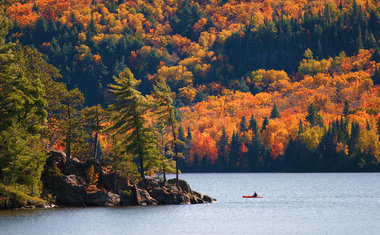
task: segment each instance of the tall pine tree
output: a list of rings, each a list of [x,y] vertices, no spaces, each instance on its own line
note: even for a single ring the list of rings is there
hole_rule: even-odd
[[[140,177],[145,181],[145,166],[155,157],[159,154],[157,149],[155,146],[156,144],[152,138],[151,129],[147,127],[146,121],[144,115],[148,109],[149,105],[146,99],[140,92],[136,90],[136,86],[142,81],[136,79],[128,68],[119,74],[119,77],[114,77],[116,84],[110,85],[110,91],[116,96],[116,102],[108,107],[110,110],[118,113],[112,118],[114,124],[107,130],[112,131],[116,134],[120,134],[125,135],[123,142],[122,142],[125,147],[127,152],[136,156],[139,160]]]
[[[175,108],[173,104],[173,97],[172,99],[173,94],[170,88],[165,81],[163,77],[160,78],[156,85],[154,85],[154,95],[157,103],[156,112],[158,116],[158,120],[166,126],[170,128],[172,137],[172,145],[174,148],[174,156],[176,164],[176,180],[178,185],[179,176],[178,161],[179,157],[181,157],[182,153],[179,153],[179,147],[185,143],[178,139],[178,124],[175,113]]]

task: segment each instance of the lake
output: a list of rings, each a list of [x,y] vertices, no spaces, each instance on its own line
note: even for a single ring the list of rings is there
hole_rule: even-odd
[[[182,174],[180,177],[188,181],[193,190],[199,191],[217,199],[216,203],[211,204],[191,205],[151,206],[141,207],[137,206],[113,208],[74,208],[0,211],[0,234],[42,234],[46,235],[55,234],[204,234],[380,234],[380,173],[268,173],[208,173],[206,174]],[[265,198],[243,199],[241,195],[252,195],[254,191]]]

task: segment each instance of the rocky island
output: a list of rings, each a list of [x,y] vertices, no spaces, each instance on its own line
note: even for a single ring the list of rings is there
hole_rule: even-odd
[[[82,162],[75,158],[68,162],[64,152],[60,151],[52,151],[46,162],[41,178],[43,185],[42,198],[48,199],[46,203],[42,200],[33,201],[29,200],[26,204],[13,202],[7,204],[8,206],[0,206],[0,208],[35,207],[50,207],[53,205],[75,207],[98,206],[120,206],[143,205],[191,204],[210,203],[216,200],[206,195],[192,190],[189,184],[184,180],[179,180],[177,187],[176,179],[171,179],[166,182],[157,182],[151,179],[145,179],[147,181],[131,182],[126,178],[117,173],[110,173],[95,160],[89,160]],[[18,200],[14,196],[12,200]]]

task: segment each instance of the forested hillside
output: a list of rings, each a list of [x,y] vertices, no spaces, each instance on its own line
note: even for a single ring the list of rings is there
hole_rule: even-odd
[[[54,149],[64,150],[69,158],[75,157],[81,160],[96,158],[111,171],[121,171],[131,179],[143,178],[147,175],[163,174],[186,171],[378,171],[380,167],[380,4],[374,0],[325,0],[321,1],[285,0],[257,0],[247,1],[209,0],[150,1],[98,0],[56,1],[50,0],[9,0],[1,2],[0,35],[0,97],[0,178],[4,184],[21,185],[31,195],[39,191],[39,179],[47,151]]]
[[[350,57],[360,49],[375,49],[374,59],[379,61],[380,18],[376,1],[353,1],[349,0],[335,1],[270,1],[189,1],[91,1],[87,0],[71,1],[14,1],[9,1],[8,15],[16,24],[9,35],[11,40],[18,40],[25,45],[31,45],[47,56],[47,61],[59,69],[68,88],[79,88],[86,98],[86,105],[107,104],[112,100],[107,92],[107,85],[113,81],[112,77],[128,66],[136,77],[142,79],[141,90],[145,95],[152,91],[151,82],[160,76],[166,76],[173,90],[184,93],[188,89],[215,81],[226,87],[247,91],[235,84],[241,77],[256,69],[278,69],[293,74],[297,72],[299,62],[303,57],[305,50],[310,48],[316,58],[327,58],[336,56],[343,51]],[[207,94],[199,93],[200,98]],[[180,106],[186,104],[178,101]]]

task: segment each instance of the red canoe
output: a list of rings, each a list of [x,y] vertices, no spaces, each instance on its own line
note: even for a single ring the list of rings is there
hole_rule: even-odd
[[[241,196],[244,198],[265,198],[262,196],[255,196],[257,197],[251,196]]]

